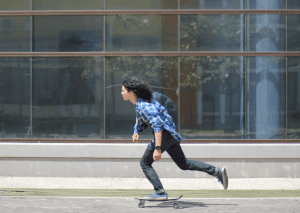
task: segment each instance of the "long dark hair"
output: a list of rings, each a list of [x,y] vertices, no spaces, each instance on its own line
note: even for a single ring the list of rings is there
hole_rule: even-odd
[[[138,78],[132,77],[124,80],[122,85],[129,91],[127,92],[133,91],[137,97],[149,102],[150,103],[152,99],[152,91],[148,84],[141,80],[136,79]]]

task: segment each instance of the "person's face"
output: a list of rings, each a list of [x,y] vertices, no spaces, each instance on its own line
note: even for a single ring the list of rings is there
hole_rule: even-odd
[[[129,92],[128,91],[123,85],[122,88],[122,93],[121,94],[124,100],[127,101],[125,100],[130,100],[131,97],[133,93],[133,91]]]

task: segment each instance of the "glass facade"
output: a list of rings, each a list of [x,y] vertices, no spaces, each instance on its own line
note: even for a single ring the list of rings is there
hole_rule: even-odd
[[[33,20],[33,51],[40,52],[78,52],[103,51],[103,16],[35,16]]]
[[[0,87],[2,92],[0,96],[0,138],[51,138],[98,139],[102,140],[117,139],[126,141],[131,139],[135,122],[135,106],[129,102],[124,102],[121,95],[121,86],[125,78],[134,76],[143,80],[151,86],[157,100],[170,99],[169,111],[173,118],[178,132],[186,139],[300,139],[300,76],[300,5],[298,0],[122,0],[79,1],[71,0],[64,1],[20,0],[17,1],[1,1],[0,7]],[[153,139],[151,128],[147,128],[141,135],[140,139]]]

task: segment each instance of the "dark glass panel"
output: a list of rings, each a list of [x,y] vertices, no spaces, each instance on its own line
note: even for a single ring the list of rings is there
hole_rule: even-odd
[[[82,1],[74,0],[53,0],[49,1],[41,0],[33,0],[33,9],[36,10],[100,10],[104,9],[104,0],[86,0]]]
[[[0,58],[0,92],[0,120],[1,124],[0,133],[0,138],[30,138],[30,58]]]
[[[83,58],[79,57],[69,58],[62,57],[60,58],[34,58],[33,63],[33,137],[38,138],[103,138],[103,93],[104,89],[103,82],[103,58],[99,57],[89,57]]]
[[[27,16],[2,16],[4,17],[0,17],[0,51],[3,52],[29,52],[30,50],[30,18]]]
[[[103,51],[103,16],[34,16],[33,46],[34,51],[39,52],[84,52]]]
[[[183,9],[242,9],[243,3],[243,1],[239,0],[180,0],[180,8]]]
[[[300,51],[300,15],[288,15],[287,18],[287,50],[290,51]]]
[[[252,9],[267,10],[282,9],[286,9],[286,0],[270,0],[269,1],[263,0],[247,0],[247,9]],[[291,1],[289,0],[287,0],[287,1]]]
[[[298,0],[287,0],[287,9],[300,9],[300,1]]]
[[[287,127],[288,139],[300,139],[300,57],[288,57],[288,77],[287,82],[288,80],[287,89],[287,122],[288,126]]]
[[[176,0],[106,0],[106,9],[109,10],[150,10],[169,9],[177,9],[178,7],[178,1]]]
[[[181,50],[184,51],[239,51],[243,50],[243,15],[181,15],[181,22],[180,26],[181,30],[180,35]]]
[[[111,16],[106,16],[106,51],[174,51],[178,51],[178,16],[174,15],[113,15]]]
[[[21,10],[30,10],[30,0],[1,0],[0,5],[0,10],[4,11]]]
[[[243,57],[181,57],[180,78],[180,123],[181,135],[186,139],[239,139],[243,138],[244,130],[244,86],[243,61]]]

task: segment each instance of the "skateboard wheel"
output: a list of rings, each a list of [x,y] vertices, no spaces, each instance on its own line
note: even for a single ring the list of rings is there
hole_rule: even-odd
[[[173,203],[173,207],[176,208],[178,208],[178,204],[177,203]]]
[[[144,203],[142,202],[140,202],[138,206],[140,208],[144,208]]]

